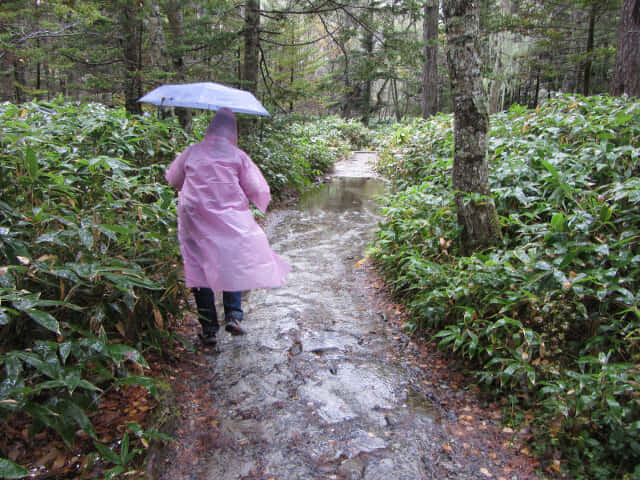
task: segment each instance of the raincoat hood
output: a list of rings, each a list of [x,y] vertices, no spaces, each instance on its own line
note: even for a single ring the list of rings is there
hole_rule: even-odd
[[[207,129],[205,136],[207,138],[217,137],[224,138],[236,146],[238,138],[237,131],[237,124],[235,116],[231,110],[227,108],[223,108],[218,110]]]

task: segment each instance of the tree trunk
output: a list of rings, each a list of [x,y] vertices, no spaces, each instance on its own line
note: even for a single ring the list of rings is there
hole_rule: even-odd
[[[169,38],[170,45],[169,50],[171,56],[171,60],[176,73],[175,77],[176,83],[184,83],[185,79],[185,71],[184,60],[181,48],[184,31],[183,27],[184,23],[181,6],[183,2],[176,0],[170,0],[167,5],[167,15],[170,33]],[[185,108],[176,108],[175,111],[181,125],[185,131],[191,132],[192,128],[192,114],[191,109]]]
[[[243,78],[242,88],[250,91],[255,94],[257,93],[257,84],[259,68],[259,37],[260,15],[260,0],[248,0],[245,9],[245,15],[244,38],[245,42],[244,51]]]
[[[614,76],[611,89],[611,94],[618,96],[623,94],[627,94],[632,97],[640,97],[640,0],[624,0],[618,32],[618,43]]]
[[[438,67],[437,63],[438,41],[438,0],[426,0],[424,8],[423,39],[425,44],[424,49],[425,61],[423,67],[422,96],[422,117],[425,119],[437,113],[438,109]]]
[[[137,13],[137,2],[133,0],[124,0],[123,4],[121,8],[120,22],[123,40],[123,56],[125,67],[125,83],[124,87],[125,99],[125,107],[128,112],[134,114],[141,114],[141,105],[137,102],[141,88],[140,56],[139,58],[141,35],[141,25]]]
[[[21,104],[25,102],[26,98],[25,91],[26,83],[25,62],[23,58],[16,58],[13,65],[14,69],[14,76],[15,98],[17,104]]]
[[[368,125],[371,114],[371,100],[373,80],[371,74],[371,70],[373,62],[373,55],[375,43],[374,33],[371,27],[373,17],[373,13],[369,10],[370,2],[365,3],[365,8],[360,18],[363,28],[360,41],[363,54],[363,63],[360,68],[363,70],[361,84],[360,95],[357,100],[363,124]]]
[[[371,103],[372,85],[373,81],[371,77],[367,76],[364,80],[362,86],[360,99],[359,99],[361,114],[361,118],[364,125],[368,125],[371,114]],[[372,32],[368,31],[364,33],[363,40],[363,47],[365,52],[365,56],[367,64],[371,64],[371,59],[373,55],[374,39]]]
[[[489,118],[481,74],[481,64],[478,45],[479,17],[477,2],[473,0],[443,0],[448,48],[447,55],[455,113],[454,128],[455,146],[453,168],[453,184],[458,221],[462,228],[463,250],[468,253],[489,247],[496,243],[500,236],[498,221],[488,185],[488,140]]]
[[[344,86],[342,89],[345,93],[340,103],[341,116],[348,119],[352,114],[352,95],[353,89],[351,77],[351,63],[350,58],[351,50],[346,47],[348,40],[333,34],[327,25],[323,20],[323,25],[327,33],[342,52],[342,56],[344,64],[342,75],[338,74],[342,79]],[[353,19],[343,10],[338,12],[340,24],[346,29],[351,29],[353,26]]]
[[[36,75],[35,82],[36,94],[36,98],[41,99],[41,71],[42,65],[39,59],[36,62]],[[36,1],[35,16],[35,24],[36,28],[40,29],[40,7],[39,9],[40,3]],[[41,42],[40,37],[36,37],[36,50],[39,54],[41,51]]]
[[[587,55],[585,63],[583,85],[583,92],[585,96],[590,95],[591,85],[591,74],[594,43],[595,24],[597,5],[594,2],[589,13],[589,22],[586,51]]]

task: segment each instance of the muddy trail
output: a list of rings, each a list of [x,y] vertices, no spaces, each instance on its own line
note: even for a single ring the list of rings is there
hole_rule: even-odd
[[[228,480],[245,479],[281,480],[324,479],[374,480],[455,479],[534,479],[535,462],[521,444],[517,433],[500,426],[500,406],[481,400],[473,386],[431,347],[402,333],[402,311],[388,300],[371,264],[363,256],[378,221],[375,195],[384,191],[384,184],[371,170],[374,154],[358,152],[336,166],[332,181],[302,198],[297,205],[271,213],[265,228],[274,250],[292,265],[286,288],[248,292],[244,298],[246,336],[236,337],[221,333],[216,349],[200,348],[196,353],[185,353],[173,369],[176,421],[171,432],[176,441],[150,456],[155,478]],[[192,317],[190,334],[195,337],[197,322]]]

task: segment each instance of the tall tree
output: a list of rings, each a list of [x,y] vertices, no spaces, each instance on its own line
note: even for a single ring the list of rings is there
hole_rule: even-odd
[[[493,111],[499,110],[515,102],[536,106],[539,93],[552,91],[601,93],[609,90],[611,52],[615,44],[614,29],[619,0],[483,0],[481,10],[481,37],[487,48],[483,48],[485,74],[490,81]]]
[[[320,51],[318,38],[322,36],[314,17],[307,15],[290,15],[286,16],[277,16],[265,22],[260,40],[264,57],[263,66],[264,83],[273,101],[283,110],[291,112],[301,105],[306,105],[312,108],[322,108],[324,102],[320,90],[321,85],[326,81],[326,76],[323,71],[327,61]]]
[[[590,94],[591,82],[591,70],[593,62],[592,57],[593,56],[595,25],[597,12],[597,6],[596,2],[593,2],[589,11],[589,21],[587,37],[586,54],[583,76],[583,93],[586,97]]]
[[[242,85],[244,89],[257,93],[259,66],[260,3],[260,0],[248,0],[245,7],[244,22],[245,20],[244,33],[244,55]]]
[[[437,113],[439,107],[438,86],[438,65],[437,61],[438,47],[438,16],[439,4],[438,0],[425,0],[424,7],[423,32],[424,50],[424,56],[422,90],[422,117],[427,118]]]
[[[182,46],[184,34],[184,21],[182,9],[182,2],[177,0],[168,0],[167,5],[167,14],[169,30],[169,44],[168,49],[175,72],[175,83],[184,83],[186,79],[185,64]],[[176,113],[183,128],[187,131],[191,131],[192,115],[191,109],[183,108],[177,108]]]
[[[618,33],[618,43],[614,76],[611,88],[611,94],[618,96],[626,93],[630,96],[636,97],[640,97],[640,0],[624,0],[622,8]]]
[[[344,4],[333,16],[335,23],[332,27],[324,16],[320,16],[329,36],[342,53],[332,57],[332,64],[335,69],[333,91],[337,93],[336,102],[340,107],[340,113],[346,117],[359,117],[366,122],[374,114],[380,112],[385,115],[394,114],[400,119],[410,109],[413,114],[420,114],[420,102],[418,98],[422,80],[412,72],[421,67],[421,56],[415,54],[421,39],[416,24],[422,17],[420,9],[422,4],[411,0],[398,0],[391,2],[376,0],[360,0]]]
[[[141,59],[142,39],[142,22],[138,12],[143,2],[135,0],[120,0],[120,22],[122,38],[123,58],[125,69],[125,81],[124,85],[125,101],[125,107],[128,112],[137,114],[141,113],[141,105],[136,101],[142,94],[142,63]]]
[[[490,194],[488,183],[488,138],[489,120],[486,96],[482,82],[482,67],[478,45],[479,15],[477,0],[443,0],[448,49],[447,56],[454,106],[454,141],[453,184],[458,221],[462,228],[463,249],[468,252],[488,247],[495,244],[499,238],[500,232],[494,204]]]
[[[421,115],[421,105],[422,77],[414,74],[425,65],[422,56],[417,54],[423,46],[423,6],[421,2],[407,1],[398,1],[377,7],[377,27],[382,33],[381,42],[375,53],[374,85],[377,90],[376,101],[371,108],[375,113],[389,108],[399,122],[406,114]],[[392,99],[390,103],[383,100],[388,97]],[[390,89],[390,94],[385,93]]]
[[[610,0],[586,0],[584,7],[587,18],[587,38],[584,56],[582,93],[586,96],[591,95],[592,75],[595,57],[595,42],[597,22],[600,16],[608,10],[610,4]]]
[[[52,64],[59,62],[59,58],[46,51],[56,39],[70,38],[80,21],[73,8],[60,1],[52,0],[48,2],[3,1],[0,10],[0,99],[14,100],[19,104],[29,99],[35,89],[37,94],[42,86],[42,60],[45,59]]]
[[[367,1],[360,17],[360,22],[363,26],[360,39],[361,46],[360,79],[359,97],[356,98],[356,103],[361,114],[361,119],[365,125],[368,124],[371,113],[371,101],[372,89],[374,78],[372,74],[375,70],[374,52],[375,42],[374,31],[372,27],[373,13],[370,7],[370,1]]]

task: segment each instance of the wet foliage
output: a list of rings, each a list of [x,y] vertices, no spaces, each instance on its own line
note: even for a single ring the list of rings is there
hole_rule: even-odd
[[[292,117],[281,117],[266,123],[250,137],[240,139],[240,145],[259,165],[273,192],[277,195],[291,189],[300,190],[311,184],[315,177],[323,174],[338,160],[351,150],[359,147],[369,141],[368,130],[358,122],[343,120],[337,117],[327,117],[311,121]]]
[[[640,474],[640,367],[640,315],[638,309],[640,270],[640,181],[640,104],[624,98],[559,96],[533,111],[516,106],[491,118],[490,154],[490,182],[504,237],[501,246],[470,256],[461,256],[451,181],[453,138],[451,115],[388,128],[379,138],[382,171],[392,182],[394,192],[384,200],[385,221],[380,226],[372,253],[396,294],[403,298],[411,313],[409,328],[429,331],[442,348],[467,358],[476,367],[479,381],[507,402],[506,421],[516,424],[529,422],[536,447],[553,468],[592,478],[619,478]]]
[[[175,119],[159,120],[152,116],[132,117],[122,109],[110,109],[98,104],[71,104],[58,101],[20,105],[0,104],[0,372],[0,415],[4,424],[0,437],[0,478],[22,478],[29,471],[39,476],[56,469],[56,479],[82,472],[94,479],[96,472],[111,479],[127,471],[131,478],[140,464],[135,462],[159,433],[139,426],[144,416],[106,415],[114,393],[141,387],[156,396],[158,383],[150,376],[146,352],[168,349],[181,339],[173,332],[182,315],[184,293],[176,231],[176,194],[163,178],[165,169],[178,152],[201,137],[209,117],[195,118],[195,136],[185,134]],[[263,169],[275,196],[287,188],[300,188],[325,171],[344,146],[328,144],[329,132],[322,138],[303,125],[277,124],[256,138],[246,140],[250,154]],[[143,402],[121,394],[121,410],[129,412]],[[35,442],[56,444],[56,454],[46,454],[33,448]],[[118,437],[100,428],[107,417],[116,422]]]

